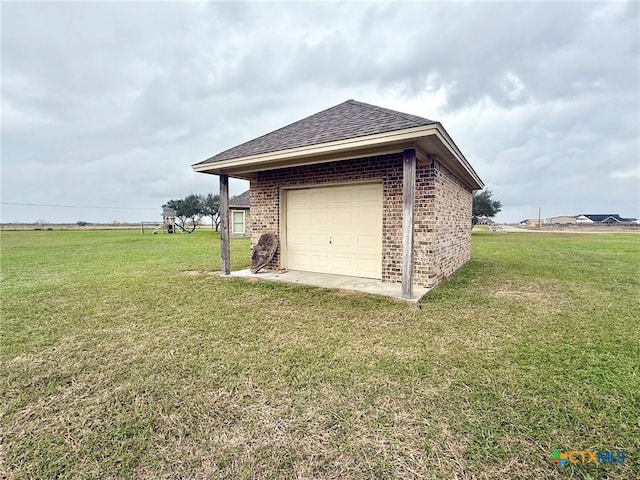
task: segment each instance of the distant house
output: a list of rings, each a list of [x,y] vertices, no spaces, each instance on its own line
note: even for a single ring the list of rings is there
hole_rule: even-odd
[[[230,230],[230,235],[238,237],[250,236],[250,191],[248,190],[241,194],[230,198],[229,199],[229,208]]]
[[[596,224],[605,225],[628,224],[632,224],[636,222],[636,218],[624,218],[617,214],[583,214],[576,217],[576,223],[581,224]]]
[[[550,224],[564,224],[562,225],[571,224],[577,224],[577,217],[575,216],[556,216],[558,217],[554,217],[547,219],[545,223]]]
[[[519,222],[519,225],[524,226],[534,227],[537,228],[541,228],[542,223],[543,223],[541,219],[536,218],[534,219],[526,219]]]
[[[477,220],[476,224],[479,225],[493,225],[495,224],[494,220],[488,217],[482,216],[481,216],[477,218]]]

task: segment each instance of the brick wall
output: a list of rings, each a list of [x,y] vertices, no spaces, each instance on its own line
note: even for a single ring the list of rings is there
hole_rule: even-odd
[[[471,257],[471,226],[472,204],[472,191],[439,162],[434,161],[435,193],[435,210],[436,254],[438,266],[436,274],[436,284],[466,263]]]
[[[416,182],[414,216],[414,284],[429,287],[435,285],[438,275],[438,266],[435,254],[437,250],[436,239],[435,208],[435,171],[430,162],[426,165],[418,164],[416,172]]]
[[[250,190],[251,218],[250,222],[251,244],[255,245],[262,233],[271,232],[279,235],[280,191],[281,187],[309,186],[371,180],[383,182],[382,281],[396,283],[401,282],[402,243],[402,154],[394,154],[259,172],[256,179],[251,181]],[[414,240],[414,278],[416,285],[433,286],[445,275],[468,260],[470,244],[471,194],[450,172],[437,163],[419,164],[416,173],[415,235]],[[280,268],[280,248],[267,268],[274,270]],[[468,218],[467,235],[463,234],[461,226]],[[450,239],[445,238],[449,231],[454,237]],[[440,226],[437,218],[442,218],[444,223]],[[436,192],[444,197],[438,201]],[[442,253],[442,266],[438,257]],[[451,215],[446,214],[451,207]],[[468,207],[468,212],[462,211]]]

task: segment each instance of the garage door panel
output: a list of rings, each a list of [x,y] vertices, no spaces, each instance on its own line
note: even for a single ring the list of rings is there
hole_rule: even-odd
[[[332,256],[332,265],[338,268],[347,269],[351,270],[351,265],[353,262],[353,257],[347,254],[338,254],[334,253]]]
[[[382,248],[382,184],[367,184],[365,185],[350,185],[294,190],[288,191],[286,195],[286,236],[287,240],[286,267],[292,269],[375,278],[381,278]]]
[[[342,208],[343,209],[335,209],[330,212],[331,224],[336,227],[344,229],[353,226],[355,218],[354,212],[350,210]]]
[[[306,191],[310,193],[308,197],[310,202],[313,206],[317,206],[326,205],[330,200],[330,191],[326,189],[310,189]]]
[[[322,225],[321,224],[325,225],[329,223],[329,212],[323,211],[325,212],[321,212],[313,211],[310,216],[307,212],[307,215],[310,219],[312,226]]]
[[[309,263],[314,267],[326,268],[329,264],[330,259],[329,259],[328,255],[309,255]]]
[[[379,269],[379,260],[376,258],[369,258],[371,259],[364,258],[360,258],[356,260],[357,264],[356,268],[362,272],[367,272],[371,275],[376,274]]]
[[[354,200],[354,194],[353,190],[343,188],[334,191],[334,194],[332,199],[334,204],[338,205],[343,204],[352,205]]]
[[[365,202],[369,202],[377,204],[380,198],[380,192],[381,190],[379,185],[371,185],[371,186],[358,189],[357,192],[358,202],[364,203]]]
[[[334,249],[347,248],[350,250],[354,247],[354,239],[353,235],[345,234],[336,234],[331,237],[332,239],[332,245]]]
[[[320,271],[324,269],[328,268],[329,262],[329,257],[326,255],[315,255],[299,254],[291,255],[290,261],[295,262],[295,264],[300,265],[300,269],[310,271]]]
[[[304,261],[303,255],[300,253],[296,253],[292,251],[288,251],[288,255],[289,259],[290,262],[299,263],[300,263]]]
[[[381,218],[378,212],[371,208],[367,208],[367,209],[357,212],[357,219],[356,226],[359,227],[359,230],[373,230],[377,228],[377,226],[381,224]]]
[[[362,249],[371,249],[377,252],[378,249],[381,249],[381,245],[378,237],[374,235],[369,235],[359,234],[356,241],[357,248]]]
[[[287,207],[289,211],[298,208],[306,208],[308,203],[308,196],[304,194],[304,191],[297,191],[293,190],[288,192],[287,197]]]
[[[304,214],[301,210],[300,212],[289,212],[289,222],[298,226],[297,230],[302,230],[306,228],[311,222],[308,213]]]
[[[310,234],[310,246],[314,247],[318,247],[325,248],[329,245],[329,237],[325,234]]]
[[[288,247],[304,247],[309,244],[308,235],[304,234],[290,234],[287,238]]]

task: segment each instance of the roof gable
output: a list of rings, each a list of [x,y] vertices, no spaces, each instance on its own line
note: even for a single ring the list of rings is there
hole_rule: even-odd
[[[349,100],[340,104],[310,116],[262,136],[222,152],[208,159],[198,163],[198,165],[290,149],[343,140],[433,124],[437,122],[424,118],[352,100]]]
[[[250,208],[250,191],[248,190],[241,194],[233,197],[229,198],[229,207],[241,207]]]

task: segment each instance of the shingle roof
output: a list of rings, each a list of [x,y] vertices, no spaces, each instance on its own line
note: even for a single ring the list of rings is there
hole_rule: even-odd
[[[239,195],[229,198],[229,206],[244,207],[250,207],[250,191],[248,190],[243,193]]]
[[[437,122],[420,117],[352,100],[350,100],[305,118],[289,125],[220,153],[198,164],[204,164],[301,147],[342,140],[433,124]]]

